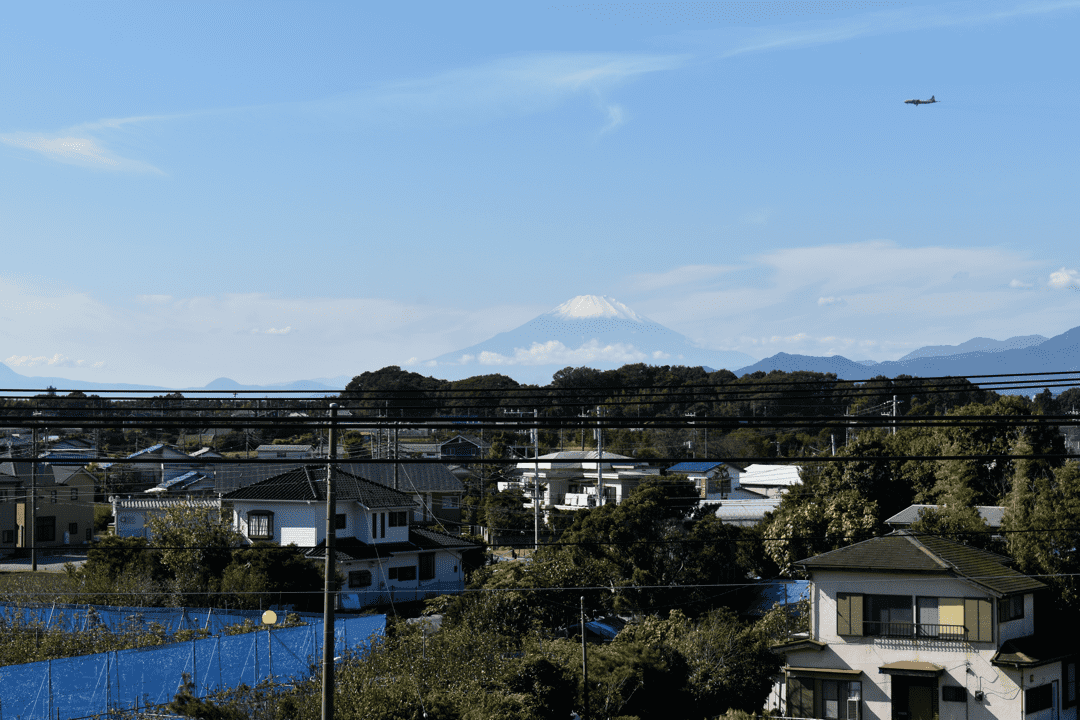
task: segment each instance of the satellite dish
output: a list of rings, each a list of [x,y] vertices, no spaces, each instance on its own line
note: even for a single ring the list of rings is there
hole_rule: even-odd
[[[262,618],[262,623],[266,625],[272,625],[277,623],[278,618],[276,613],[272,610],[268,610],[263,613]]]

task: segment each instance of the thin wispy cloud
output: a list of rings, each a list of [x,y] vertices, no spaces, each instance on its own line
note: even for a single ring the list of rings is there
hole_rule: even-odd
[[[1080,9],[1080,0],[1058,0],[1051,2],[999,3],[977,2],[964,2],[932,7],[904,8],[880,11],[834,21],[782,25],[755,32],[745,39],[722,51],[719,57],[733,57],[741,54],[800,48],[846,41],[867,36],[1002,22],[1030,16],[1043,15]]]
[[[46,133],[22,132],[0,134],[0,142],[12,147],[36,153],[48,159],[62,163],[103,170],[162,174],[160,170],[146,162],[121,156],[109,147],[100,139],[86,132],[85,125],[54,134]]]
[[[720,265],[689,265],[658,273],[645,273],[632,275],[629,279],[631,287],[635,290],[656,290],[669,287],[695,285],[712,280],[738,269],[736,266]]]
[[[577,95],[590,95],[606,116],[605,133],[626,121],[626,111],[622,106],[602,100],[615,87],[647,74],[674,70],[686,64],[691,57],[682,54],[604,53],[547,53],[500,58],[487,63],[454,69],[428,76],[383,83],[304,104],[308,109],[352,113],[366,120],[392,120],[412,116],[449,121],[472,120],[515,114],[529,114],[547,110]]]
[[[104,361],[92,361],[81,359],[73,359],[60,353],[56,353],[51,356],[12,355],[3,361],[8,367],[28,369],[43,367],[58,368],[90,368],[99,369],[105,366]]]

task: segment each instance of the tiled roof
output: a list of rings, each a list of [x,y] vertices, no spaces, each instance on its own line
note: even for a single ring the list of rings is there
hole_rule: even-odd
[[[312,452],[314,449],[312,445],[297,445],[275,444],[266,444],[260,445],[256,448],[256,452],[267,452],[271,451],[284,452]]]
[[[448,548],[461,549],[479,547],[474,543],[469,541],[464,538],[418,526],[410,526],[410,540],[415,544],[423,549]]]
[[[230,500],[261,500],[326,501],[326,471],[324,466],[305,466],[278,474],[267,479],[225,494],[224,498]],[[337,469],[335,479],[337,500],[341,502],[356,501],[369,508],[411,507],[415,504],[413,498],[407,494]]]
[[[947,574],[961,577],[984,587],[998,596],[1044,589],[1046,585],[1006,566],[1012,562],[1010,558],[935,536],[913,534],[903,529],[882,537],[874,538],[810,558],[794,564],[810,570],[825,569],[870,572],[901,572]]]
[[[354,537],[345,537],[337,538],[335,544],[335,554],[354,560],[373,560],[381,558],[388,558],[391,554],[442,549],[469,549],[477,546],[467,540],[420,527],[411,526],[409,530],[410,540],[388,543],[367,543]],[[305,553],[309,558],[325,558],[325,540]]]
[[[923,513],[930,509],[935,508],[939,509],[944,506],[924,504],[913,504],[886,520],[885,523],[891,526],[907,526],[919,520]],[[989,527],[993,529],[1000,528],[1005,508],[1001,506],[975,506],[976,510]]]
[[[413,463],[403,462],[398,464],[398,487],[403,492],[415,492],[422,493],[431,492],[460,493],[464,492],[464,487],[460,479],[455,476],[446,465],[435,463]],[[339,467],[346,472],[359,476],[388,487],[394,487],[394,463],[382,463],[348,464],[344,463]]]
[[[1047,632],[1005,641],[990,661],[995,665],[1005,665],[1031,667],[1045,664],[1075,655],[1075,639],[1067,634]]]

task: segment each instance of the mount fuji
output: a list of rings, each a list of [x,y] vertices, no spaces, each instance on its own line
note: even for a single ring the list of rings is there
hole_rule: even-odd
[[[709,350],[696,345],[683,335],[638,314],[621,302],[606,296],[582,295],[571,299],[515,329],[498,334],[486,341],[418,364],[417,369],[450,380],[494,373],[509,375],[520,382],[548,384],[555,372],[569,366],[586,366],[597,369],[614,369],[627,364],[678,365],[736,369],[754,363],[756,359],[741,352]]]

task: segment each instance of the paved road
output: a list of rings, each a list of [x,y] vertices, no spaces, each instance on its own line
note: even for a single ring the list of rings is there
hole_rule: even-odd
[[[86,553],[80,554],[67,553],[63,554],[48,554],[44,551],[38,551],[38,570],[49,572],[62,572],[66,563],[70,562],[77,566],[86,562]],[[30,558],[21,558],[5,557],[0,559],[0,571],[10,572],[15,571],[29,571],[31,567]]]

